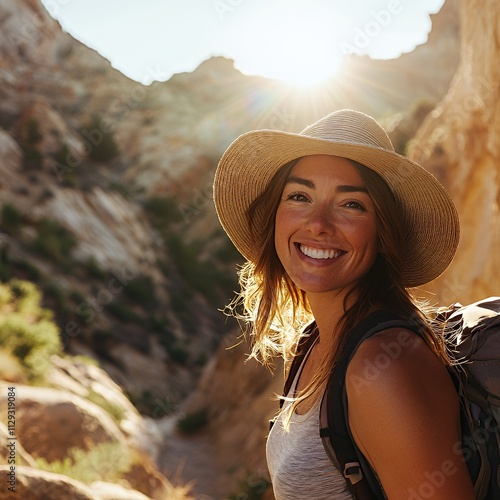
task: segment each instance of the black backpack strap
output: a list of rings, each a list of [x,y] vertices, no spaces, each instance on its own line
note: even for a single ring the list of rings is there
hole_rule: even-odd
[[[293,359],[287,374],[282,395],[286,397],[290,390],[296,375],[305,357],[317,338],[319,333],[316,327],[316,323],[314,322],[306,327],[297,347],[296,354]],[[281,397],[279,404],[281,409],[284,403],[284,399]],[[275,418],[270,421],[270,430],[274,424]]]
[[[386,498],[376,475],[363,455],[356,445],[349,428],[346,386],[346,374],[348,365],[361,343],[368,338],[384,330],[392,328],[403,328],[419,333],[419,325],[400,318],[390,311],[377,311],[361,321],[348,336],[340,354],[339,358],[332,371],[321,403],[320,414],[320,433],[326,453],[344,476],[353,495],[356,500],[381,500]]]
[[[305,330],[302,337],[299,342],[296,353],[289,368],[285,382],[283,393],[286,397],[290,390],[296,375],[305,357],[317,338],[319,333],[316,327],[316,323],[312,322]],[[280,398],[280,408],[283,406],[284,400]]]

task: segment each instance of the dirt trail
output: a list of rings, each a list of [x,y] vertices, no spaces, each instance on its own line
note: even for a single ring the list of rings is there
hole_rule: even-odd
[[[215,462],[215,452],[211,443],[210,436],[204,433],[195,434],[191,436],[185,436],[177,432],[175,427],[176,419],[170,418],[161,422],[160,427],[164,440],[164,444],[161,450],[159,460],[160,470],[175,484],[191,484],[193,496],[197,500],[222,500],[222,498],[216,488],[218,473]]]

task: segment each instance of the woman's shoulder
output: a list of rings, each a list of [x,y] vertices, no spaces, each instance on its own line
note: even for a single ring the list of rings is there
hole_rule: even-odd
[[[428,382],[434,384],[442,380],[448,384],[449,378],[446,367],[440,358],[431,349],[421,336],[405,328],[389,328],[366,340],[362,343],[353,357],[347,369],[346,383],[348,391],[354,389],[358,392],[360,388],[377,392],[382,391],[387,395],[390,388],[395,389],[397,397],[401,397],[400,391],[409,389],[416,385],[420,386]]]
[[[421,337],[417,334],[405,329],[388,329],[363,342],[348,367],[346,378],[350,428],[358,446],[377,473],[389,498],[408,497],[408,492],[422,484],[429,472],[440,471],[444,463],[453,473],[453,481],[446,481],[436,498],[459,498],[458,494],[463,493],[463,498],[473,498],[469,477],[462,458],[455,448],[460,439],[459,400],[451,378],[445,365]]]

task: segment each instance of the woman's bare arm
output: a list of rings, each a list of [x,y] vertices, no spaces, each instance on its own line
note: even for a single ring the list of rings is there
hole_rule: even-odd
[[[349,406],[349,423],[356,442],[377,473],[389,500],[411,499],[456,500],[475,500],[471,479],[459,448],[461,438],[458,397],[450,377],[445,367],[419,336],[400,329],[391,329],[370,338],[361,345],[348,367],[347,376],[347,391]]]

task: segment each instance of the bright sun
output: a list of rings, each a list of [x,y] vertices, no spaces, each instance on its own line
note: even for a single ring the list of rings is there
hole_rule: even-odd
[[[253,30],[243,34],[249,42],[244,47],[235,57],[235,64],[244,74],[258,74],[269,78],[278,79],[287,83],[303,87],[318,85],[335,75],[342,63],[342,55],[338,41],[334,38],[333,33],[338,32],[332,22],[332,17],[327,18],[318,10],[306,8],[297,8],[264,17],[255,22],[250,22],[246,25],[255,27],[258,21],[259,27],[258,31]],[[336,19],[340,23],[338,15]]]

